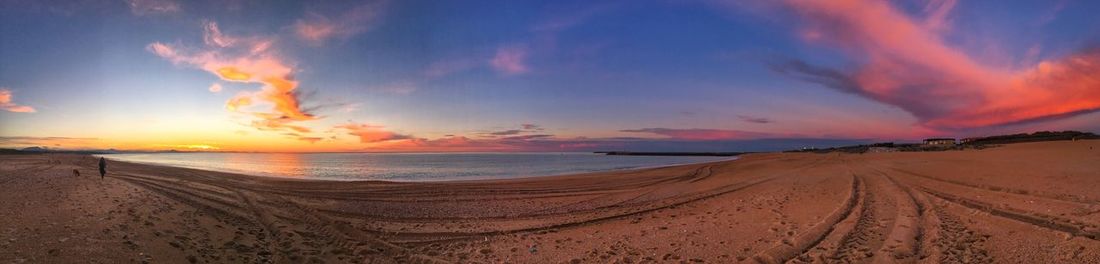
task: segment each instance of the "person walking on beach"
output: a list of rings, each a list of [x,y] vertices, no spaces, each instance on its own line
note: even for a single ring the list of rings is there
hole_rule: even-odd
[[[106,163],[105,158],[101,157],[99,161],[99,171],[101,175],[101,179],[103,179],[106,173]]]

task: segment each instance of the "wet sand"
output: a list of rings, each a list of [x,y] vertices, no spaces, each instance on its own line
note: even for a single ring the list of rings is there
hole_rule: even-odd
[[[770,153],[745,155],[740,160],[650,169],[522,179],[434,183],[330,182],[260,177],[178,168],[111,162],[107,178],[100,180],[93,157],[76,155],[0,155],[0,262],[57,263],[220,263],[263,262],[286,263],[504,263],[686,263],[786,262],[945,263],[1100,263],[1100,140],[1014,144],[990,149],[938,152],[853,154]],[[71,175],[76,168],[83,176]]]

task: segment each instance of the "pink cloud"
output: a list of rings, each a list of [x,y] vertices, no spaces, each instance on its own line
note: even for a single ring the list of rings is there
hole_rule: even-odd
[[[950,19],[949,15],[952,10],[957,4],[957,0],[928,0],[925,4],[923,10],[927,15],[923,22],[923,27],[933,31],[944,31],[949,29]]]
[[[1100,74],[1100,50],[1086,50],[1057,59],[1047,60],[1019,69],[1009,66],[999,67],[981,63],[968,53],[947,43],[940,34],[949,29],[949,13],[955,1],[935,1],[924,19],[910,16],[898,10],[887,1],[865,1],[861,0],[829,1],[787,0],[782,3],[802,19],[805,32],[817,32],[811,41],[830,44],[844,51],[861,64],[857,69],[850,71],[834,70],[796,61],[781,65],[776,69],[802,79],[899,107],[913,114],[923,126],[946,129],[972,128],[1052,119],[1100,110],[1100,79],[1094,77]]]
[[[526,63],[528,52],[525,48],[518,46],[506,46],[498,48],[495,56],[490,61],[490,65],[499,72],[508,75],[514,75],[526,73],[529,69]]]
[[[338,125],[336,128],[345,130],[350,135],[358,137],[361,143],[373,143],[398,140],[413,139],[412,136],[400,134],[385,130],[384,127],[375,125],[365,124],[360,124],[348,123],[350,124]]]
[[[12,91],[6,88],[0,88],[0,109],[11,112],[22,113],[33,113],[37,111],[32,107],[23,105],[19,105],[13,102],[13,95]]]
[[[334,38],[339,38],[344,39],[364,32],[374,27],[379,21],[387,4],[387,1],[373,1],[352,8],[346,12],[332,17],[316,13],[311,13],[304,19],[297,20],[293,27],[293,29],[297,36],[311,45],[318,46],[322,45],[328,40]]]
[[[217,23],[208,21],[204,23],[205,30],[204,35],[204,41],[206,45],[219,47],[223,48],[232,46],[237,40],[234,38],[224,35],[220,30]]]

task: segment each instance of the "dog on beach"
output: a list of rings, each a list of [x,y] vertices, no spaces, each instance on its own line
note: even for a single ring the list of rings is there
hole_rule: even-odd
[[[76,169],[73,169],[72,171],[74,176],[80,177],[78,176],[80,176],[80,172]]]

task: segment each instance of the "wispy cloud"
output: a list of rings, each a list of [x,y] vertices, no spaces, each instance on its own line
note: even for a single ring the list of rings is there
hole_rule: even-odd
[[[37,111],[33,107],[22,105],[17,104],[13,102],[13,94],[11,90],[7,88],[0,87],[0,109],[10,112],[23,113],[33,113]]]
[[[771,137],[776,137],[776,135],[766,133],[746,131],[736,130],[692,128],[687,129],[671,128],[643,128],[639,129],[632,129],[620,130],[620,132],[639,133],[646,133],[664,136],[670,139],[681,140],[728,140],[747,139]]]
[[[220,147],[209,144],[156,144],[152,146],[159,149],[166,149],[177,150],[184,149],[182,150],[201,151],[218,150],[222,148]]]
[[[946,129],[973,128],[1061,118],[1100,110],[1100,72],[1100,49],[1086,49],[1057,59],[1045,60],[1021,69],[1008,66],[998,67],[981,63],[966,52],[948,44],[940,34],[948,29],[948,13],[954,5],[953,1],[937,1],[923,19],[905,14],[886,1],[811,1],[790,0],[782,2],[784,7],[796,13],[803,23],[804,31],[816,33],[806,40],[816,43],[826,43],[840,48],[861,64],[855,70],[840,70],[817,66],[797,60],[781,63],[775,67],[778,71],[832,88],[898,107],[913,114],[926,127]]]
[[[527,123],[529,124],[521,124],[522,129],[527,130],[536,131],[540,131],[545,130],[539,125],[535,124],[531,124]]]
[[[525,74],[532,71],[530,60],[535,55],[546,56],[546,53],[552,53],[556,46],[556,35],[562,31],[578,26],[593,17],[610,9],[614,4],[590,4],[579,8],[573,7],[556,11],[547,16],[541,18],[530,29],[531,39],[500,45],[490,54],[480,54],[466,58],[449,58],[436,61],[430,64],[424,72],[425,79],[431,80],[479,67],[487,66],[504,76],[513,76]],[[581,53],[591,53],[599,48],[590,45],[582,48]]]
[[[309,143],[314,144],[323,140],[325,139],[321,137],[316,137],[303,135],[298,133],[290,132],[286,132],[288,133],[283,133],[283,135],[293,139],[309,142]]]
[[[602,4],[589,4],[584,7],[560,12],[555,12],[554,15],[545,17],[536,23],[532,30],[538,32],[558,32],[578,25],[601,13],[610,9],[614,5],[604,3]]]
[[[180,3],[172,0],[125,0],[132,13],[139,16],[173,13],[178,12],[182,10]]]
[[[335,15],[327,15],[314,12],[308,14],[306,18],[297,20],[293,27],[294,31],[298,37],[312,45],[319,46],[324,44],[327,40],[335,38],[345,39],[369,30],[374,27],[380,22],[383,12],[389,1],[379,0],[358,5],[343,13]]]
[[[506,130],[489,132],[485,133],[485,135],[492,136],[498,136],[515,135],[519,134],[523,132],[524,131],[516,129],[512,129],[510,130]]]
[[[222,85],[219,83],[213,83],[212,85],[208,87],[208,91],[215,93],[218,93],[222,91],[223,89]]]
[[[522,134],[526,134],[543,131],[544,130],[541,126],[534,124],[521,124],[518,129],[510,129],[491,131],[478,133],[481,137],[494,138],[503,138],[503,136],[513,136]]]
[[[204,29],[204,36],[203,40],[206,45],[214,47],[226,48],[231,46],[235,44],[238,40],[234,38],[228,36],[222,33],[217,23],[210,21],[206,21],[203,23]]]
[[[149,51],[178,65],[198,68],[214,74],[224,81],[254,84],[262,84],[262,89],[258,91],[238,93],[226,103],[226,109],[234,112],[245,113],[257,119],[251,122],[252,126],[265,130],[291,130],[301,132],[308,132],[309,128],[291,123],[302,121],[316,120],[318,117],[304,109],[301,104],[300,95],[297,90],[299,83],[293,77],[296,69],[271,48],[275,41],[273,38],[255,36],[251,37],[232,37],[222,34],[216,22],[206,22],[204,26],[204,47],[192,50],[178,45],[155,42],[146,47]],[[269,111],[245,111],[255,103],[263,103],[271,106]]]
[[[359,138],[361,143],[373,143],[398,140],[413,139],[413,137],[409,135],[400,134],[385,130],[383,126],[364,124],[350,123],[336,126],[337,129],[343,129],[347,134],[355,136]]]
[[[512,45],[508,46],[502,46],[498,48],[495,55],[489,62],[492,67],[499,72],[505,75],[516,75],[526,73],[530,70],[527,65],[528,50],[525,46]]]
[[[433,79],[440,78],[451,74],[460,72],[484,65],[480,61],[466,58],[450,58],[436,61],[432,63],[425,69],[423,74],[426,79]]]
[[[737,118],[744,122],[760,124],[764,124],[773,123],[775,121],[767,118],[750,116],[746,115],[737,115]]]
[[[19,147],[42,146],[56,147],[73,148],[83,148],[98,140],[97,138],[64,137],[48,137],[26,136],[0,136],[0,146],[9,147]]]

